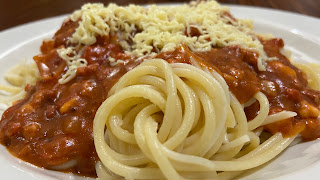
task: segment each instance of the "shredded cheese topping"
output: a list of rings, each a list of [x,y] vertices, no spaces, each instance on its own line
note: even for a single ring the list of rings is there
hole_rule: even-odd
[[[106,7],[102,4],[97,3],[93,4],[86,4],[79,10],[74,12],[70,17],[72,21],[79,21],[79,26],[69,41],[73,44],[91,45],[95,43],[97,36],[116,35],[121,39],[120,44],[126,53],[137,57],[141,57],[145,56],[152,57],[159,53],[167,51],[172,51],[180,44],[184,44],[194,51],[208,51],[213,47],[224,47],[232,45],[238,45],[243,48],[255,51],[259,54],[258,67],[261,71],[265,70],[265,61],[269,59],[263,49],[263,46],[253,32],[252,21],[246,20],[235,19],[229,15],[229,8],[220,5],[215,1],[200,1],[178,6],[159,6],[153,5],[148,7],[133,5],[122,7],[115,4],[110,4]],[[68,74],[68,78],[64,78],[65,80],[70,79],[73,75]],[[110,61],[113,66],[119,62]],[[192,31],[197,31],[197,35],[192,35]],[[74,63],[73,66],[77,64],[82,65],[84,63]]]
[[[81,58],[80,59],[80,54],[75,52],[74,48],[70,47],[66,48],[62,48],[57,50],[58,53],[60,57],[66,61],[68,68],[67,72],[57,81],[61,84],[64,84],[68,82],[76,76],[77,69],[80,67],[84,67],[87,66],[87,62],[85,59]]]

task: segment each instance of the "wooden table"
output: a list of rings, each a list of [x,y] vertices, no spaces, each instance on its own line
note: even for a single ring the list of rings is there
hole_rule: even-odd
[[[99,2],[96,0],[0,0],[0,31],[12,27],[25,23],[41,19],[64,14],[70,13],[77,9],[81,8],[81,5],[87,2]],[[261,7],[271,8],[295,12],[312,16],[320,18],[320,0],[218,0],[219,2],[227,4],[237,4]],[[185,0],[119,0],[114,2],[123,5],[131,3],[144,4],[156,3],[183,2],[189,2]],[[113,1],[106,0],[100,0],[100,2],[107,4]]]

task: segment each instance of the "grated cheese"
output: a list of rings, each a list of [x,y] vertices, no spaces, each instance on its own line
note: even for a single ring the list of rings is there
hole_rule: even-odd
[[[80,59],[80,54],[77,54],[73,47],[70,47],[66,48],[62,48],[57,50],[58,53],[61,58],[66,61],[68,68],[67,72],[57,81],[61,84],[64,84],[68,82],[76,76],[77,69],[80,67],[84,67],[87,66],[87,62],[85,59],[81,58]]]
[[[262,45],[252,30],[253,28],[252,21],[238,19],[236,20],[228,16],[229,8],[220,5],[215,1],[200,1],[178,6],[159,6],[153,5],[149,7],[131,5],[122,7],[115,4],[110,4],[106,7],[102,4],[97,3],[91,4],[86,4],[79,10],[74,12],[69,18],[73,21],[79,21],[79,26],[69,40],[73,44],[91,45],[95,43],[97,36],[116,35],[123,39],[120,43],[126,54],[130,54],[137,57],[143,57],[145,56],[152,57],[159,53],[167,51],[172,51],[180,44],[184,44],[194,51],[208,51],[213,47],[223,47],[233,45],[238,45],[243,48],[255,51],[259,54],[258,65],[259,70],[265,71],[265,61],[273,59],[267,57]],[[200,34],[199,36],[191,36],[191,29],[197,29]],[[111,65],[115,65],[122,62],[110,61]],[[74,76],[69,74],[62,82]],[[80,63],[73,63],[74,67]],[[129,41],[133,43],[130,47]],[[70,70],[70,72],[75,72],[75,70]]]

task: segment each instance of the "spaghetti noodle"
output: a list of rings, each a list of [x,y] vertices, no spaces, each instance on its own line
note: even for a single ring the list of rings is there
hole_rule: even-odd
[[[301,70],[292,64],[285,53],[283,40],[269,35],[257,35],[252,30],[252,21],[235,19],[226,8],[213,1],[197,1],[186,5],[171,7],[152,6],[148,8],[133,5],[122,7],[112,4],[105,8],[102,4],[88,4],[65,20],[62,26],[51,39],[43,41],[40,54],[34,57],[36,64],[20,65],[7,74],[7,81],[14,86],[0,86],[1,93],[0,102],[12,107],[4,111],[0,123],[0,143],[6,146],[11,153],[21,159],[44,168],[104,179],[120,178],[137,179],[230,179],[237,176],[246,170],[254,168],[269,161],[285,149],[291,142],[296,143],[302,140],[313,140],[320,137],[319,109],[320,105],[320,83],[318,69],[313,65],[295,63]]]
[[[9,85],[0,85],[0,91],[3,91],[0,95],[0,102],[6,105],[7,106],[11,106],[13,102],[21,99],[25,97],[26,93],[24,89],[27,84],[33,85],[37,84],[36,83],[40,78],[38,69],[35,63],[32,63],[28,64],[24,61],[19,64],[11,69],[5,74],[5,78]]]
[[[243,108],[238,101],[226,87],[226,82],[221,80],[221,76],[214,71],[206,72],[191,65],[185,64],[170,64],[160,58],[146,61],[131,71],[124,75],[110,91],[107,99],[99,108],[94,119],[94,133],[96,150],[102,163],[97,166],[98,177],[104,179],[111,175],[106,175],[109,171],[127,179],[177,179],[186,178],[197,179],[228,178],[238,175],[241,171],[256,167],[272,159],[288,146],[295,137],[283,138],[279,132],[260,145],[260,138],[253,130],[262,125],[266,119],[269,112],[269,105],[266,96],[260,92],[255,95],[260,104],[259,115],[253,120],[248,123]],[[277,120],[285,119],[289,116],[281,117]]]

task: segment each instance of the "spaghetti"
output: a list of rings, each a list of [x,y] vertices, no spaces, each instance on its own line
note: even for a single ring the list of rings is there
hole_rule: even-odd
[[[263,124],[269,114],[269,105],[266,96],[260,92],[255,95],[260,104],[259,115],[248,123],[242,106],[226,86],[226,81],[221,81],[222,77],[214,71],[206,72],[191,65],[185,64],[170,64],[160,58],[146,61],[131,71],[124,75],[110,91],[107,99],[99,108],[94,119],[94,133],[96,150],[102,163],[97,166],[98,177],[104,179],[113,174],[129,179],[176,179],[189,178],[194,179],[231,178],[241,173],[241,171],[256,167],[272,159],[288,146],[295,137],[283,138],[279,132],[260,145],[260,139],[254,130]],[[284,115],[283,119],[289,117]],[[278,120],[282,120],[281,116]]]
[[[1,93],[0,102],[12,107],[4,111],[0,123],[0,141],[14,156],[43,168],[68,172],[80,175],[105,179],[119,178],[136,179],[230,179],[237,176],[246,170],[254,168],[268,162],[289,146],[302,140],[313,140],[320,137],[320,124],[318,119],[320,106],[320,86],[318,66],[295,63],[301,70],[292,64],[285,53],[283,40],[269,35],[258,35],[253,32],[251,21],[234,18],[226,7],[220,6],[216,1],[198,1],[185,5],[172,7],[154,6],[147,8],[133,5],[122,7],[112,4],[105,8],[102,4],[87,4],[67,18],[52,38],[44,41],[41,47],[41,54],[34,57],[35,64],[21,65],[9,72],[6,77],[11,86],[0,86]]]
[[[38,68],[37,68],[36,64],[32,63],[28,64],[24,61],[19,64],[11,69],[5,74],[5,78],[9,85],[0,85],[0,91],[3,91],[0,95],[0,102],[6,105],[7,106],[11,106],[13,102],[21,99],[25,97],[26,93],[24,89],[27,84],[34,85],[35,85],[38,80],[40,79],[39,74]]]

